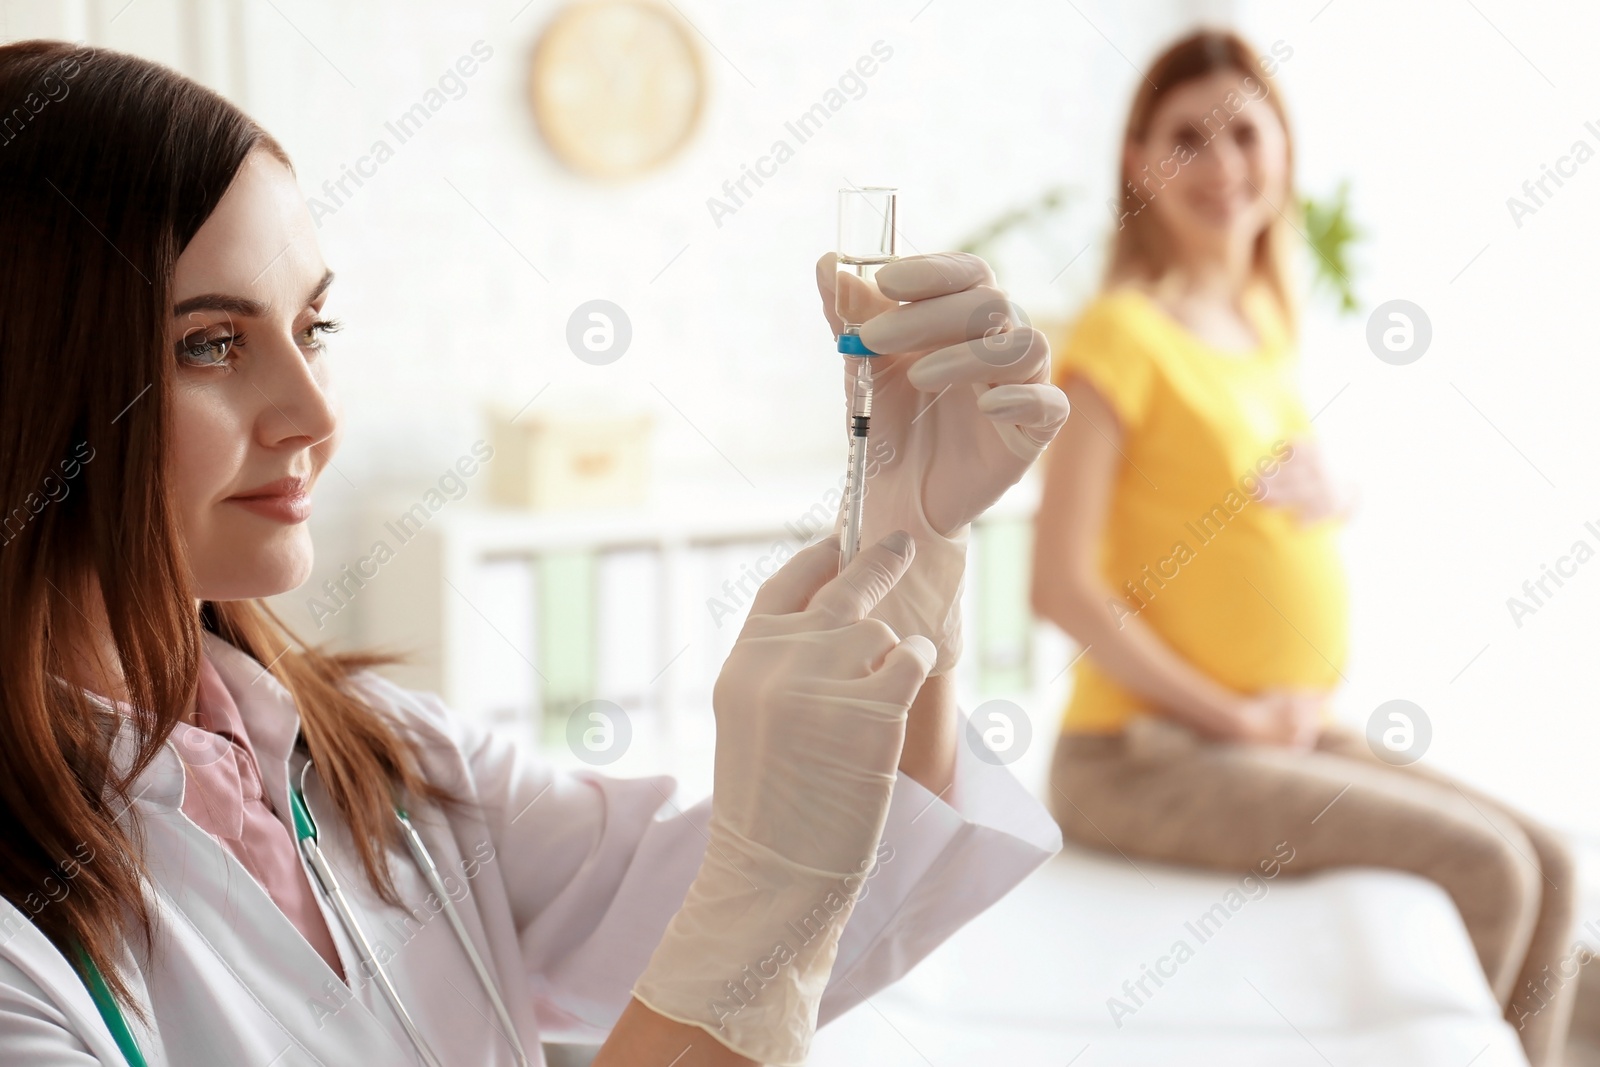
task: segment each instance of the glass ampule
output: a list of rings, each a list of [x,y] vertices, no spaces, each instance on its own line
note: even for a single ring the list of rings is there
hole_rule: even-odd
[[[897,188],[870,186],[840,190],[838,196],[838,229],[836,251],[837,268],[840,273],[850,275],[875,289],[874,276],[879,269],[896,258],[896,230]],[[859,332],[870,312],[869,295],[858,286],[847,286],[843,277],[837,280],[835,310],[842,324],[838,351],[846,354],[865,356],[876,355],[859,342]]]

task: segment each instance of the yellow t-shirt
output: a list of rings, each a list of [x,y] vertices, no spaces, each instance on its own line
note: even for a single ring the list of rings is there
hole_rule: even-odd
[[[1116,595],[1106,608],[1121,620],[1136,614],[1180,655],[1220,684],[1244,693],[1275,687],[1333,689],[1347,656],[1347,596],[1332,521],[1303,526],[1290,510],[1261,503],[1262,478],[1276,471],[1310,427],[1292,381],[1293,341],[1269,294],[1253,290],[1242,304],[1262,343],[1252,352],[1229,353],[1204,343],[1145,294],[1125,287],[1101,295],[1086,308],[1055,357],[1054,381],[1080,374],[1104,396],[1120,420],[1125,438],[1100,550],[1100,572]],[[1091,653],[1079,659],[1062,729],[1074,732],[1111,733],[1148,708],[1146,702],[1098,668]]]

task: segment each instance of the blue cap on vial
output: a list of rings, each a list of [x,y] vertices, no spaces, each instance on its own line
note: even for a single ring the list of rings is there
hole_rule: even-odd
[[[837,349],[841,354],[869,357],[880,355],[865,346],[858,334],[842,334],[838,336]]]

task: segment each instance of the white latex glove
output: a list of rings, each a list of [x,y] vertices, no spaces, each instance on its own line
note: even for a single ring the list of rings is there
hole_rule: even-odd
[[[885,265],[875,276],[877,291],[851,274],[839,275],[832,252],[817,263],[817,282],[834,336],[843,326],[835,311],[835,284],[843,281],[850,306],[863,309],[861,339],[877,356],[871,358],[874,392],[868,455],[879,462],[865,482],[863,546],[895,528],[910,532],[918,544],[915,564],[873,613],[900,633],[921,633],[933,639],[939,654],[933,674],[950,671],[962,650],[959,606],[969,525],[1025,473],[1068,418],[1068,398],[1050,382],[1049,344],[1041,332],[1025,324],[981,258],[961,252],[909,257]],[[846,423],[857,357],[841,356],[845,369]]]
[[[795,1065],[804,1062],[843,928],[875,858],[896,777],[908,709],[934,661],[934,648],[924,636],[898,637],[886,624],[866,616],[905,571],[916,548],[904,531],[860,552],[843,573],[838,573],[839,545],[833,538],[801,551],[762,586],[713,691],[717,738],[709,839],[702,867],[632,993],[657,1014],[705,1029],[734,1051],[764,1064]]]

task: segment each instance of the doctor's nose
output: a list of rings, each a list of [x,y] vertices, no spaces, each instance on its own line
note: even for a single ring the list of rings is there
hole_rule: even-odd
[[[305,353],[291,338],[274,338],[249,381],[260,393],[261,407],[257,421],[257,435],[262,445],[280,447],[302,437],[305,446],[322,444],[334,436],[338,427],[338,412],[326,366],[320,362],[326,359],[325,353]]]

